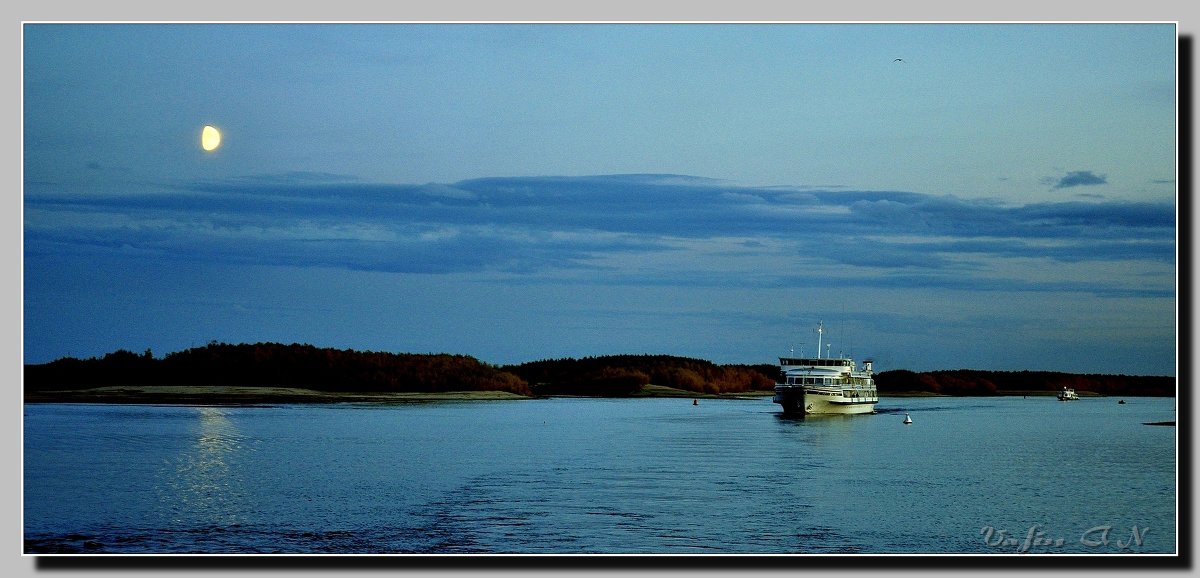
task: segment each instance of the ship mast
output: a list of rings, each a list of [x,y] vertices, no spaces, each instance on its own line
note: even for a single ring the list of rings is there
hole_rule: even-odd
[[[819,321],[818,327],[816,331],[818,333],[818,337],[817,358],[820,359],[821,357],[821,345],[823,334],[823,321]]]

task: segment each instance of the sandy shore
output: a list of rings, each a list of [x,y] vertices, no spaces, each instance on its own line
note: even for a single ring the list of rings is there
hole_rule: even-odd
[[[331,392],[297,388],[221,386],[114,386],[86,389],[67,389],[50,391],[26,392],[23,400],[27,403],[102,403],[147,404],[214,405],[296,403],[400,403],[442,401],[472,401],[532,399],[526,396],[500,391],[402,392]],[[774,392],[769,390],[719,394],[701,393],[657,385],[647,385],[638,393],[629,397],[646,398],[732,399],[757,399],[772,396]],[[941,397],[946,395],[928,392],[882,392],[879,397]],[[995,393],[999,396],[1027,395],[1032,396],[1054,396],[1056,392],[1044,391],[1004,391]],[[1080,397],[1100,396],[1091,392],[1079,392]]]
[[[701,393],[664,386],[656,385],[647,385],[642,388],[640,393],[631,397],[674,397],[698,399],[732,399],[755,398],[769,396],[773,396],[774,391],[751,391],[736,393],[713,394],[709,393]]]
[[[360,392],[329,392],[296,388],[219,386],[114,386],[86,389],[27,392],[24,399],[25,403],[100,403],[210,405],[292,403],[399,403],[441,401],[515,400],[532,398],[512,393],[499,391],[410,392],[398,393]],[[650,385],[632,397],[673,397],[699,399],[733,399],[756,398],[772,395],[771,391],[756,391],[733,394],[704,394],[662,386]]]
[[[501,391],[413,392],[395,393],[365,392],[329,392],[295,388],[216,386],[117,386],[87,389],[34,392],[26,392],[25,403],[85,403],[208,404],[325,403],[397,403],[431,401],[529,399],[525,396]]]

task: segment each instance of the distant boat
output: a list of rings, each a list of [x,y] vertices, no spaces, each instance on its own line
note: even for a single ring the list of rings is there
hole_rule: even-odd
[[[780,381],[775,385],[773,402],[781,405],[785,414],[813,415],[834,414],[842,415],[874,413],[874,406],[879,400],[873,377],[873,361],[864,359],[862,369],[858,368],[854,359],[840,356],[836,358],[824,357],[820,354],[824,332],[823,323],[819,322],[817,330],[818,335],[817,358],[780,357]]]
[[[902,423],[906,424],[911,424],[912,420],[909,414],[907,413],[906,412],[906,416]]]
[[[1119,399],[1118,404],[1126,404],[1125,400],[1120,400]]]
[[[1074,389],[1064,387],[1058,394],[1057,398],[1061,401],[1067,401],[1078,400],[1079,398]]]

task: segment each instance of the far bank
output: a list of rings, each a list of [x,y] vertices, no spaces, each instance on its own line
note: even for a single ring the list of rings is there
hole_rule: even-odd
[[[119,404],[206,405],[322,404],[352,403],[365,404],[393,404],[456,401],[485,401],[526,400],[552,397],[675,398],[689,400],[766,399],[773,395],[773,390],[757,390],[727,394],[699,393],[650,383],[634,394],[616,396],[568,395],[531,396],[502,391],[386,392],[330,392],[303,388],[208,385],[168,386],[143,385],[27,391],[24,397],[24,403],[96,403]],[[881,392],[880,398],[943,397],[968,397],[923,391]],[[1025,391],[1021,392],[999,392],[994,396],[1053,397],[1053,392]],[[1084,398],[1106,397],[1100,393],[1078,392]]]

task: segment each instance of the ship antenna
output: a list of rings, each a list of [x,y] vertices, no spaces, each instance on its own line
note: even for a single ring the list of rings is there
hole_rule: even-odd
[[[817,357],[821,359],[821,346],[823,334],[823,321],[819,321],[819,324],[817,329],[818,337]]]

